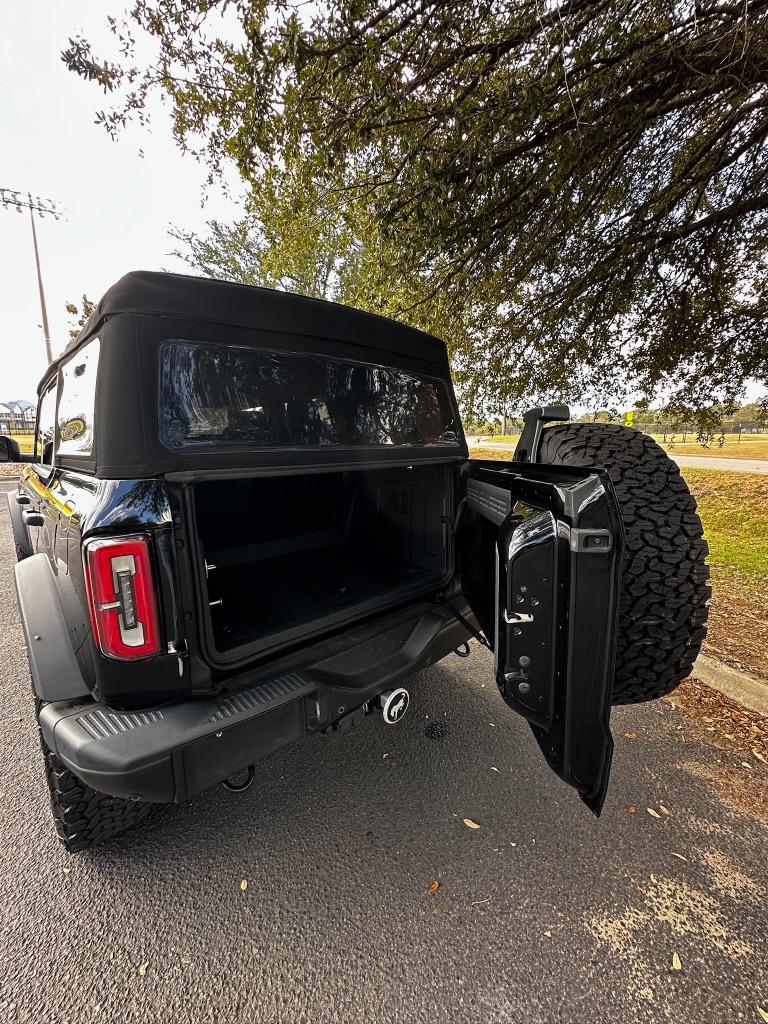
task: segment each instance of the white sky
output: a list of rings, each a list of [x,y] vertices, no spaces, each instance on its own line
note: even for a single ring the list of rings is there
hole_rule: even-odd
[[[166,232],[170,224],[199,230],[209,218],[230,219],[237,215],[238,207],[220,195],[208,193],[206,207],[200,207],[205,171],[192,157],[182,157],[173,143],[163,109],[154,114],[151,135],[136,125],[114,143],[94,120],[95,110],[110,103],[95,84],[85,82],[67,70],[59,55],[79,29],[96,44],[104,38],[107,7],[119,15],[123,4],[106,4],[101,0],[28,0],[24,3],[3,3],[0,25],[0,186],[55,199],[65,210],[66,219],[36,221],[54,355],[66,344],[69,319],[64,307],[68,301],[78,302],[83,293],[95,300],[127,270],[185,270],[185,264],[167,255],[175,245]],[[0,399],[35,398],[37,385],[46,365],[29,216],[0,208]]]

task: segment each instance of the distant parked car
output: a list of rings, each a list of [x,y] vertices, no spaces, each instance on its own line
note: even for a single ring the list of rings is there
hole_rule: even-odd
[[[0,431],[0,464],[5,463],[10,463],[23,461],[20,451],[20,447],[17,441],[11,436],[3,435]]]

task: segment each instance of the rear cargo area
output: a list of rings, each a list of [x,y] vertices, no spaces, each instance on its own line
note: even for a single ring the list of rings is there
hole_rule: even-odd
[[[205,564],[205,583],[210,611],[210,634],[216,651],[228,657],[254,653],[329,629],[438,587],[449,573],[449,530],[450,470],[447,466],[431,465],[363,471],[340,471],[200,483],[193,488],[198,536]]]

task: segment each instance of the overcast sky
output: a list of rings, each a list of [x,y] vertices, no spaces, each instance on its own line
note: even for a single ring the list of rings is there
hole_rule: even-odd
[[[43,219],[37,225],[53,350],[55,355],[68,340],[65,304],[86,294],[95,300],[128,269],[184,269],[184,264],[167,255],[174,246],[167,233],[169,224],[198,229],[211,217],[231,219],[238,209],[221,195],[209,194],[205,208],[200,208],[204,169],[191,158],[182,157],[171,140],[167,119],[162,110],[155,113],[151,135],[136,126],[114,144],[102,128],[94,124],[94,111],[106,102],[97,86],[84,82],[66,69],[59,56],[69,37],[81,30],[91,39],[105,38],[104,24],[108,6],[118,13],[123,7],[97,0],[29,0],[25,3],[3,3],[0,18],[0,186],[40,195],[57,201],[65,210],[66,220]],[[0,208],[0,399],[35,398],[36,387],[46,365],[29,217]]]

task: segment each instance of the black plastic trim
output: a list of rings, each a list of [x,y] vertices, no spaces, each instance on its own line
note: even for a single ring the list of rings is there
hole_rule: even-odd
[[[517,463],[536,463],[538,460],[542,429],[545,424],[554,421],[570,421],[570,409],[566,406],[545,406],[531,408],[525,412],[523,417],[524,425],[513,455],[513,461]]]
[[[14,538],[17,549],[23,559],[33,556],[34,550],[29,535],[27,526],[22,515],[24,509],[18,500],[20,492],[16,489],[7,493],[7,500]]]
[[[40,701],[59,701],[79,698],[89,693],[74,652],[67,629],[67,620],[61,605],[54,576],[47,555],[40,553],[24,559],[15,566],[16,586],[30,669],[34,689]]]
[[[118,797],[156,802],[181,802],[291,742],[322,729],[424,667],[444,657],[467,638],[467,630],[448,609],[423,602],[404,613],[386,617],[372,627],[378,644],[371,646],[372,631],[358,629],[314,649],[238,678],[241,687],[228,695],[195,699],[142,711],[120,712],[94,701],[63,700],[45,705],[40,714],[40,726],[47,744],[76,776],[94,789]],[[312,717],[307,714],[306,698],[311,695]],[[461,608],[471,615],[464,601]],[[381,650],[391,652],[382,659]]]

